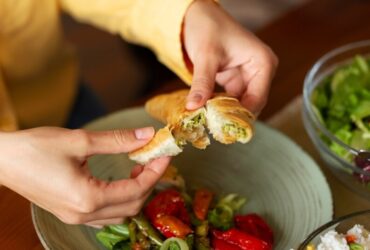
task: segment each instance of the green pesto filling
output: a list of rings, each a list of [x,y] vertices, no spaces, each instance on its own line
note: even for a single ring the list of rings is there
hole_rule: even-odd
[[[181,138],[177,138],[176,141],[177,146],[180,146],[178,147],[183,148],[186,144],[186,140],[185,140]]]
[[[198,125],[204,125],[206,121],[205,115],[202,113],[200,113],[185,123],[183,124],[183,128],[184,128],[188,130],[194,129],[195,128],[200,126]]]
[[[235,136],[238,138],[245,138],[247,137],[247,133],[245,129],[237,126],[236,124],[226,124],[222,126],[222,132],[230,135]]]

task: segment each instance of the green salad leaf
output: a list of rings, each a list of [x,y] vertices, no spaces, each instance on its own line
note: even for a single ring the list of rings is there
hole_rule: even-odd
[[[131,250],[131,246],[130,242],[126,241],[121,241],[117,243],[113,246],[112,250]]]
[[[233,225],[233,220],[235,213],[237,213],[246,202],[246,199],[236,194],[230,194],[221,198],[218,202],[215,207],[208,212],[208,220],[210,224],[214,227],[218,229],[225,230],[230,229]]]
[[[370,61],[361,56],[355,56],[351,63],[341,66],[328,76],[324,78],[312,93],[311,100],[316,114],[320,122],[332,133],[339,139],[345,143],[357,149],[370,150]],[[329,148],[338,155],[346,159],[350,160],[351,155],[343,148],[334,142],[325,140],[329,144]]]
[[[120,242],[125,241],[129,239],[129,234],[128,225],[126,224],[122,224],[120,225],[112,225],[104,227],[103,230],[99,231],[96,235],[97,239],[108,249],[110,250],[114,249],[114,246]]]

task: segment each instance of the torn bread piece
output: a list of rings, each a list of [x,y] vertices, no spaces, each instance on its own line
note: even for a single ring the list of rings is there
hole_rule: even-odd
[[[237,141],[243,143],[247,143],[252,138],[253,134],[253,123],[255,119],[254,115],[242,106],[239,101],[235,98],[226,96],[219,95],[207,101],[206,107],[207,111],[206,116],[208,129],[213,136],[215,140],[225,144],[229,144],[233,143]]]
[[[175,156],[183,151],[182,147],[186,144],[186,141],[179,139],[175,139],[169,126],[167,126],[157,131],[155,135],[151,141],[143,147],[133,152],[129,153],[129,158],[134,161],[140,164],[146,164],[151,161],[157,158],[167,156]]]
[[[199,109],[190,111],[186,109],[186,98],[189,92],[188,88],[182,90],[176,91],[169,94],[165,94],[157,96],[146,102],[145,109],[150,115],[163,123],[171,126],[173,135],[178,139],[185,140],[191,143],[195,148],[204,149],[211,143],[205,129],[206,123],[206,112],[205,108],[199,108]]]

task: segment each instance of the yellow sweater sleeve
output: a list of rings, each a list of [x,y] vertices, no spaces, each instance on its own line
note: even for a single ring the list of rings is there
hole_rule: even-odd
[[[15,115],[15,113],[6,90],[6,86],[2,76],[1,69],[0,70],[0,131],[14,131],[18,129],[17,121]]]
[[[62,8],[76,18],[84,22],[90,23],[122,36],[128,41],[148,47],[157,54],[158,59],[178,75],[181,79],[190,85],[191,79],[191,74],[186,67],[183,56],[181,40],[180,36],[181,32],[183,19],[186,11],[193,0],[60,0]]]

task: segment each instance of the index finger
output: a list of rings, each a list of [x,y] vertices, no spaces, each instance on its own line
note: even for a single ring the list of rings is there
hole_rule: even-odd
[[[112,205],[119,204],[139,199],[149,192],[156,183],[157,183],[164,173],[170,161],[170,157],[165,157],[154,160],[145,166],[143,170],[136,178],[120,180],[112,182],[100,188],[97,195],[100,201],[100,207],[104,207],[108,205]]]
[[[210,56],[208,57],[204,56],[198,56],[194,62],[194,71],[193,78],[191,86],[187,99],[186,108],[189,110],[194,110],[200,108],[205,105],[206,102],[211,96],[214,88],[216,75],[218,68],[218,61]]]

